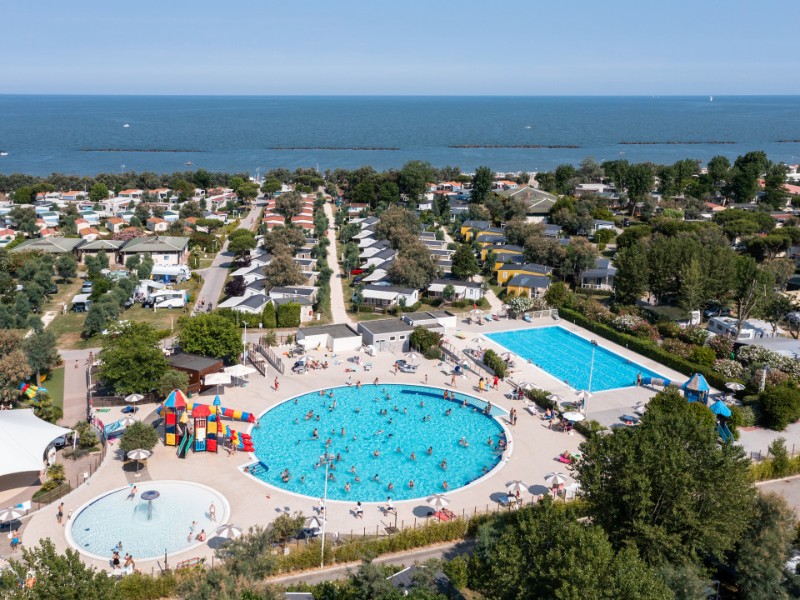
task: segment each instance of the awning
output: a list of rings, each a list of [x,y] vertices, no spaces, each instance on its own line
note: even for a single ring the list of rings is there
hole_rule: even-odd
[[[0,476],[16,473],[42,470],[44,463],[44,453],[50,443],[60,436],[70,434],[72,430],[51,424],[35,416],[32,409],[0,410]]]

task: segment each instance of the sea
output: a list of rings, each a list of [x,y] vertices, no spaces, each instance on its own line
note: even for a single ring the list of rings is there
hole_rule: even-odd
[[[764,150],[771,160],[794,164],[800,161],[800,96],[477,97],[237,96],[100,96],[0,95],[0,173],[93,175],[102,172],[148,171],[160,173],[201,169],[257,175],[274,168],[353,169],[367,164],[378,170],[399,168],[409,160],[427,161],[437,167],[457,166],[467,173],[484,164],[500,172],[549,170],[562,163],[577,164],[588,156],[600,161],[619,159],[667,164],[686,158],[704,161],[718,154],[734,158],[752,150]]]

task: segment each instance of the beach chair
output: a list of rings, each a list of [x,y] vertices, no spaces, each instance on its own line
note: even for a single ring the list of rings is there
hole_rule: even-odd
[[[371,363],[365,363],[363,367],[364,369],[364,371],[371,371],[373,366],[373,364]]]
[[[523,316],[523,320],[529,323],[533,322],[532,321],[532,319],[530,315],[526,314]]]

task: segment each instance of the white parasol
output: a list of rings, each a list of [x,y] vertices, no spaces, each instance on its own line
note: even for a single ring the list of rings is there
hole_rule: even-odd
[[[7,508],[0,511],[0,522],[8,522],[20,518],[23,514],[22,512],[17,510],[14,508]]]
[[[592,397],[592,394],[585,390],[582,390],[577,393],[578,398],[583,401],[584,401]]]
[[[725,384],[726,388],[731,391],[742,391],[746,388],[743,384],[736,382],[729,382]]]
[[[516,494],[517,492],[524,493],[528,491],[528,485],[524,482],[520,480],[514,480],[506,483],[506,487],[509,493]]]
[[[141,394],[136,393],[126,396],[125,401],[128,403],[135,403],[141,401],[145,397]]]
[[[225,524],[218,528],[216,532],[216,536],[221,538],[230,539],[234,539],[240,537],[243,533],[241,528],[239,528],[232,524]]]
[[[126,417],[125,417],[120,420],[120,424],[124,427],[128,427],[132,425],[138,421],[132,417],[128,416]]]
[[[318,516],[311,516],[306,518],[303,526],[307,529],[320,529],[323,524],[323,520]]]
[[[415,353],[411,352],[406,355],[407,362],[410,364],[417,364],[418,362],[418,355]]]
[[[577,422],[581,421],[585,419],[585,415],[579,412],[574,411],[571,411],[563,413],[562,417],[566,420],[573,422]]]
[[[237,364],[230,367],[225,368],[225,373],[226,373],[233,377],[242,378],[256,372],[254,368],[241,364]]]
[[[434,494],[426,499],[427,504],[436,510],[440,510],[448,505],[450,501],[447,497],[442,494]]]
[[[227,385],[231,383],[232,379],[231,374],[223,372],[208,374],[204,379],[205,385],[213,386],[220,385]]]
[[[560,485],[566,483],[566,475],[562,473],[557,472],[553,472],[545,475],[545,482],[549,485]]]
[[[147,450],[143,449],[135,449],[127,452],[127,458],[130,460],[135,460],[137,463],[137,468],[136,470],[138,475],[139,468],[142,460],[145,460],[151,456],[151,452]]]

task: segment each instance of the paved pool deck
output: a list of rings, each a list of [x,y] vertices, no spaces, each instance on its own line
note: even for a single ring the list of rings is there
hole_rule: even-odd
[[[497,499],[505,496],[505,482],[519,478],[529,485],[531,494],[545,494],[544,475],[552,471],[569,472],[568,467],[555,459],[560,452],[577,450],[583,438],[577,433],[567,434],[549,430],[546,422],[524,410],[526,403],[506,398],[513,386],[502,381],[498,389],[481,394],[477,392],[478,375],[471,372],[458,380],[456,389],[490,401],[506,410],[517,408],[518,424],[513,428],[505,417],[499,418],[512,437],[504,460],[490,474],[467,487],[447,492],[451,509],[458,514],[497,509]],[[186,459],[178,459],[174,448],[158,443],[140,481],[166,479],[198,482],[214,488],[226,497],[231,507],[230,522],[245,529],[255,525],[266,525],[280,514],[298,511],[310,516],[320,499],[295,495],[266,485],[242,472],[242,467],[254,459],[247,453],[190,453]],[[356,366],[350,360],[361,353],[355,351],[344,353],[334,358],[328,352],[310,351],[311,358],[327,359],[331,365],[327,370],[309,371],[306,375],[279,375],[279,392],[272,388],[276,372],[270,367],[266,377],[252,374],[246,387],[226,387],[221,395],[223,406],[258,413],[294,396],[325,387],[345,385],[347,378],[369,385],[377,377],[380,382],[420,384],[427,380],[428,385],[450,389],[450,365],[423,359],[416,374],[393,374],[392,363],[405,354],[385,351],[372,358],[362,354],[362,360],[373,364],[371,371],[346,372]],[[389,526],[407,527],[425,521],[430,510],[423,499],[396,502],[397,516],[384,514],[380,504],[365,503],[364,519],[355,519],[354,507],[358,497],[354,495],[351,502],[328,501],[328,532],[342,535],[383,532]],[[115,442],[107,446],[109,456],[94,476],[63,499],[67,516],[94,497],[138,480],[124,469]],[[588,403],[589,417],[608,425],[620,426],[619,416],[632,410],[637,403],[648,401],[658,390],[645,387],[631,387],[595,393]],[[478,325],[459,322],[457,329],[447,332],[445,339],[459,350],[480,347],[506,351],[482,335],[489,332],[554,325],[554,319],[542,318],[530,323],[505,320]],[[52,505],[31,516],[23,533],[23,544],[33,545],[43,538],[50,537],[61,551],[68,547],[63,529],[56,521],[56,505]],[[520,359],[510,379],[517,382],[526,381],[569,400],[576,399],[576,391],[534,366]],[[601,338],[600,345],[674,380],[682,381],[687,377]],[[171,568],[179,561],[198,556],[212,557],[213,549],[206,544],[169,557]],[[589,332],[562,320],[556,324],[588,339],[593,337]],[[156,559],[149,560],[133,557],[145,572],[159,568]],[[138,417],[144,419],[156,409],[154,405],[141,406]],[[108,422],[118,418],[118,408],[101,415]],[[108,568],[107,562],[85,558],[86,562],[102,568]],[[214,392],[195,399],[211,403]],[[240,424],[240,430],[247,431],[250,425]]]

